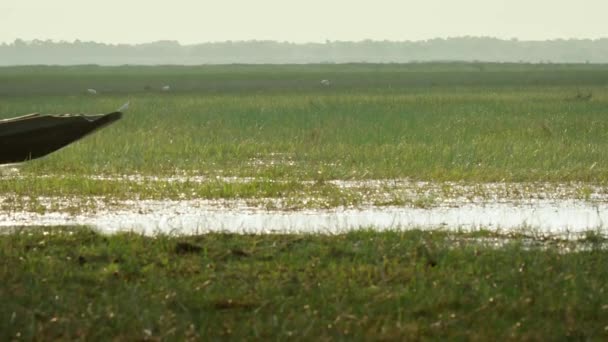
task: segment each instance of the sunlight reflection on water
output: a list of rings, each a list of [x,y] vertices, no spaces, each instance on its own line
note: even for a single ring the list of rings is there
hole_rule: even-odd
[[[211,201],[190,200],[186,201],[131,201],[121,210],[102,210],[95,213],[72,215],[67,213],[53,212],[42,214],[27,212],[0,213],[0,226],[67,225],[88,225],[107,233],[122,231],[133,231],[148,234],[162,233],[181,234],[193,234],[217,231],[244,233],[320,233],[333,234],[361,228],[370,228],[380,230],[418,228],[422,229],[473,230],[481,228],[503,232],[525,229],[544,234],[571,234],[598,229],[605,233],[604,222],[608,222],[608,205],[603,203],[593,203],[577,200],[532,201],[525,203],[470,203],[458,205],[447,205],[430,208],[398,207],[374,207],[287,211],[283,210],[267,210],[247,206],[241,203],[227,206],[225,200],[221,205]]]

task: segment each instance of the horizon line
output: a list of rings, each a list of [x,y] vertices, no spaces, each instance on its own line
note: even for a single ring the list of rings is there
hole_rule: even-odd
[[[502,41],[527,42],[543,42],[566,41],[599,41],[608,39],[608,36],[595,38],[558,38],[536,39],[521,39],[516,37],[508,38],[502,38],[490,36],[484,36],[465,35],[461,36],[437,37],[427,39],[407,40],[375,39],[368,38],[357,40],[350,40],[326,39],[323,41],[309,41],[301,42],[284,40],[268,39],[237,39],[215,40],[204,41],[193,43],[184,43],[176,39],[161,39],[131,43],[119,42],[110,42],[91,40],[87,40],[76,38],[72,40],[56,39],[46,39],[38,38],[30,39],[16,38],[12,41],[0,41],[0,44],[9,45],[13,44],[18,41],[29,43],[35,42],[66,43],[94,43],[108,45],[142,45],[166,42],[176,43],[181,46],[186,46],[207,44],[256,42],[271,42],[275,43],[299,45],[316,44],[343,43],[383,42],[400,43],[408,42],[413,43],[427,42],[437,40],[464,39],[486,39]]]

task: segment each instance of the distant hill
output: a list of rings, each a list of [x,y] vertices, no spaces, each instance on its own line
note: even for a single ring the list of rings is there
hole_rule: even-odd
[[[328,41],[324,43],[309,43],[301,44],[272,41],[231,41],[190,45],[181,45],[175,41],[162,41],[133,45],[119,44],[117,45],[83,41],[65,42],[43,41],[39,40],[29,41],[17,40],[12,43],[0,45],[0,65],[23,65],[42,64],[65,65],[88,64],[111,65],[136,64],[141,65],[172,64],[194,65],[199,64],[220,64],[243,63],[249,64],[336,63],[366,62],[371,63],[396,63],[440,61],[526,62],[531,63],[608,63],[608,38],[535,41],[504,40],[486,37],[459,37],[461,38],[435,39],[423,41],[376,41],[368,40],[356,42],[338,41]]]

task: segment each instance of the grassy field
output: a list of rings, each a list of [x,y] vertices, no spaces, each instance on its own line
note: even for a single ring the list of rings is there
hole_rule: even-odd
[[[22,230],[0,237],[0,302],[0,340],[53,340],[160,340],[204,339],[305,340],[415,340],[419,339],[516,340],[600,340],[608,338],[608,298],[605,239],[594,235],[577,242],[546,242],[539,245],[521,235],[504,240],[489,233],[453,234],[438,232],[384,232],[362,231],[336,236],[302,235],[235,235],[215,234],[193,237],[144,237],[132,234],[104,236],[87,229],[54,227]],[[567,247],[585,249],[565,253]],[[501,248],[493,246],[503,240]]]
[[[421,180],[606,182],[608,174],[608,123],[605,119],[608,104],[608,66],[510,65],[487,64],[481,70],[474,64],[423,64],[419,65],[273,66],[138,67],[36,67],[0,68],[0,116],[6,117],[33,112],[55,113],[74,112],[109,112],[130,99],[132,108],[121,122],[58,153],[23,167],[25,172],[63,175],[140,173],[157,175],[184,172],[190,174],[247,176],[277,179],[371,179],[408,177]],[[172,91],[164,94],[158,90],[162,84],[171,84]],[[101,95],[88,97],[85,88],[96,88]],[[331,79],[331,87],[320,86],[319,79]]]
[[[132,107],[121,121],[50,156],[21,165],[16,173],[9,169],[0,176],[0,210],[7,213],[32,212],[88,212],[97,209],[90,199],[106,201],[160,199],[286,200],[286,209],[328,208],[361,204],[428,207],[438,198],[551,198],[588,200],[608,190],[608,65],[532,65],[465,63],[430,63],[403,65],[337,65],[153,67],[0,67],[0,119],[28,113],[109,113],[128,100]],[[213,234],[185,237],[157,236],[153,238],[132,234],[104,235],[87,228],[59,227],[31,227],[0,235],[0,340],[67,340],[202,339],[311,340],[497,339],[534,340],[579,339],[608,339],[607,253],[605,231],[597,231],[578,241],[546,241],[537,236],[501,236],[482,230],[476,233],[359,231],[341,235],[245,235]],[[382,186],[338,187],[335,181],[383,180]],[[414,188],[396,190],[390,179],[413,181]],[[99,95],[88,95],[85,89],[97,88]],[[332,81],[329,87],[320,85],[322,78]],[[169,84],[170,92],[159,90]]]

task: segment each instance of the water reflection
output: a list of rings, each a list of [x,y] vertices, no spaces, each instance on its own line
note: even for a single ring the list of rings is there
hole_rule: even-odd
[[[542,234],[570,234],[597,229],[607,232],[603,222],[608,222],[608,205],[604,203],[593,203],[577,200],[530,201],[526,203],[472,203],[457,205],[452,204],[428,208],[400,207],[369,207],[348,209],[344,208],[321,210],[300,210],[296,211],[268,210],[248,206],[242,203],[233,203],[190,200],[186,201],[130,201],[117,210],[102,210],[95,213],[72,215],[60,212],[52,212],[41,214],[29,212],[0,212],[0,226],[88,225],[108,233],[127,230],[150,234],[158,233],[191,234],[219,231],[245,233],[270,233],[274,232],[291,233],[313,232],[322,233],[337,233],[360,228],[371,228],[380,230],[416,228],[429,229],[440,228],[452,230],[472,230],[481,228],[504,232],[524,229],[528,231],[532,230]]]

